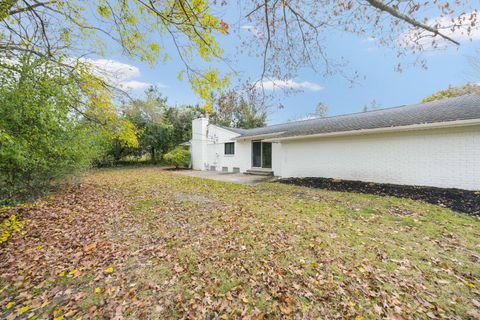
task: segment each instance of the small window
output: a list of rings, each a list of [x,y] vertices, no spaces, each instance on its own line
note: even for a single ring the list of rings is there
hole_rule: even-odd
[[[227,155],[231,155],[235,154],[235,146],[234,142],[224,143],[225,147],[224,154]]]

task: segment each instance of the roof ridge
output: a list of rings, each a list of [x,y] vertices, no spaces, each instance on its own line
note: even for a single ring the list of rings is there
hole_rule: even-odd
[[[379,109],[365,112],[360,112],[338,115],[322,118],[307,119],[249,129],[243,129],[242,136],[248,136],[286,131],[290,134],[294,132],[309,131],[321,131],[326,130],[341,131],[348,127],[359,129],[370,127],[383,127],[398,126],[417,123],[423,123],[444,122],[459,119],[480,119],[480,95],[474,94],[469,94],[456,97],[432,101]]]
[[[385,111],[407,107],[412,107],[422,105],[432,104],[440,102],[444,102],[458,99],[463,98],[469,96],[476,96],[480,99],[480,95],[472,93],[471,94],[467,94],[455,97],[447,98],[439,100],[435,100],[426,102],[421,102],[412,104],[402,105],[397,106],[378,109],[365,111],[361,111],[325,117],[320,117],[308,119],[299,120],[271,125],[268,125],[264,127],[251,128],[247,129],[239,128],[246,131],[251,130],[268,127],[273,127],[283,125],[299,123],[303,122],[319,120],[324,119],[329,119],[347,116],[363,114],[369,114],[382,111]]]

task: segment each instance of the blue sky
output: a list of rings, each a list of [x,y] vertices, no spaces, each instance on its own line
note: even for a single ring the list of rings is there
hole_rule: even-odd
[[[327,38],[330,57],[343,56],[349,61],[349,69],[358,71],[361,76],[357,84],[352,85],[340,76],[323,77],[309,69],[301,69],[295,78],[291,79],[292,83],[299,83],[304,85],[307,89],[286,95],[278,88],[274,93],[277,100],[282,103],[284,109],[271,108],[268,123],[273,124],[303,117],[314,110],[317,103],[322,102],[328,106],[328,116],[362,111],[363,106],[374,101],[383,108],[418,102],[424,97],[452,85],[459,85],[469,82],[480,82],[479,77],[472,71],[467,57],[475,56],[476,50],[480,48],[480,42],[476,37],[474,41],[465,41],[458,47],[451,47],[445,50],[427,51],[421,55],[427,59],[428,68],[424,69],[419,66],[411,67],[407,64],[419,56],[413,55],[398,59],[393,49],[380,46],[366,36],[361,37],[343,33]],[[177,74],[181,69],[181,65],[174,52],[170,53],[174,58],[165,64],[159,63],[153,66],[130,59],[120,55],[113,54],[106,58],[133,66],[134,72],[128,75],[128,79],[136,89],[131,94],[140,95],[146,84],[157,84],[163,94],[167,96],[171,104],[194,104],[200,102],[194,94],[186,81],[182,82],[177,79]],[[259,77],[261,70],[261,61],[245,54],[238,54],[236,47],[239,42],[238,37],[233,33],[220,39],[220,43],[225,49],[225,58],[235,61],[234,68],[239,71],[240,77]],[[395,65],[401,61],[404,72],[395,72]]]

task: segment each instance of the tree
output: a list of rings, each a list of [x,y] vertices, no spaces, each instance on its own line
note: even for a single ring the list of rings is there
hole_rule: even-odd
[[[192,136],[192,120],[203,116],[204,112],[203,108],[197,105],[193,106],[171,106],[165,109],[163,117],[168,123],[172,125],[172,130],[169,139],[170,139],[168,147],[169,150],[181,143],[185,142],[190,140]]]
[[[450,85],[446,90],[441,90],[433,94],[422,99],[422,102],[427,102],[449,98],[456,97],[469,94],[480,94],[480,86],[476,84],[469,83],[462,86],[455,87]]]
[[[169,152],[164,155],[164,159],[167,163],[175,166],[175,168],[184,167],[188,167],[190,164],[190,158],[191,160],[190,152],[184,148],[180,146],[176,147],[176,148]]]
[[[257,103],[253,96],[251,95],[246,98],[237,96],[239,95],[234,91],[229,91],[221,95],[216,101],[215,107],[210,117],[212,123],[222,126],[240,128],[252,128],[261,127],[266,125],[267,110],[261,103]]]
[[[45,193],[53,182],[66,176],[74,174],[89,167],[92,160],[100,155],[103,151],[110,133],[97,123],[87,121],[78,113],[72,113],[71,110],[80,109],[82,104],[80,90],[75,81],[58,73],[56,68],[44,63],[41,59],[23,56],[14,70],[0,74],[0,205],[13,204],[19,201],[29,200]]]
[[[328,108],[323,102],[319,102],[317,105],[315,110],[313,114],[312,112],[312,116],[316,117],[317,118],[324,118],[327,116],[327,112]]]
[[[92,65],[86,55],[104,56],[113,44],[121,48],[124,54],[151,63],[170,60],[165,47],[170,46],[175,48],[184,66],[178,77],[186,75],[194,91],[204,100],[208,102],[210,91],[220,89],[227,84],[228,78],[220,75],[218,68],[194,65],[193,58],[199,58],[207,63],[221,60],[222,50],[215,39],[216,35],[228,33],[228,25],[212,13],[208,0],[189,1],[185,0],[164,1],[74,0],[32,0],[2,0],[0,6],[0,59],[14,61],[25,52],[47,60],[75,78],[81,84],[86,74],[98,76],[98,70],[92,70]],[[98,83],[105,89],[102,94],[112,95],[115,90],[104,78],[98,77],[104,81]]]
[[[347,61],[330,57],[328,50],[328,37],[339,32],[344,32],[372,38],[380,45],[394,47],[398,52],[398,56],[403,56],[407,53],[419,53],[426,49],[435,48],[445,45],[459,45],[458,39],[469,38],[477,30],[478,18],[476,7],[470,0],[412,1],[395,0],[391,1],[377,0],[355,1],[351,0],[325,1],[288,0],[284,1],[250,0],[240,2],[241,12],[246,12],[244,25],[246,30],[252,30],[243,40],[244,47],[254,56],[259,56],[263,62],[260,78],[254,86],[262,86],[265,79],[276,79],[285,81],[293,78],[300,69],[306,67],[324,75],[339,74],[353,82],[358,74],[348,72]],[[397,70],[401,70],[401,66],[397,65]],[[424,66],[424,59],[419,59]]]
[[[366,112],[380,109],[381,107],[381,105],[375,100],[373,100],[369,103],[364,105],[362,109],[362,112]]]
[[[126,119],[135,125],[139,132],[138,136],[139,140],[139,146],[132,151],[140,155],[146,153],[150,153],[151,160],[155,163],[156,157],[156,152],[160,150],[168,150],[168,139],[173,128],[171,124],[164,120],[164,112],[167,107],[167,99],[161,96],[155,87],[150,87],[145,93],[145,99],[135,99],[122,108]]]
[[[134,99],[123,106],[123,118],[135,125],[138,130],[138,138],[139,144],[135,147],[129,147],[117,139],[113,141],[107,155],[103,162],[107,164],[111,162],[117,163],[121,160],[131,156],[139,158],[148,153],[152,162],[156,162],[167,152],[181,143],[191,139],[191,126],[192,120],[201,116],[204,112],[203,108],[196,106],[169,106],[167,102],[167,98],[163,96],[156,87],[151,87],[145,91],[145,97]]]

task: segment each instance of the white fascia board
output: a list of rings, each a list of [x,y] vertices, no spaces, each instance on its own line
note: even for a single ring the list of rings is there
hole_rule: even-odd
[[[285,132],[274,132],[276,133],[265,134],[250,136],[244,136],[246,137],[241,136],[233,138],[235,140],[241,140],[245,141],[252,140],[260,140],[267,141],[268,138],[274,136],[280,135],[284,133]],[[272,139],[274,138],[269,138]]]

